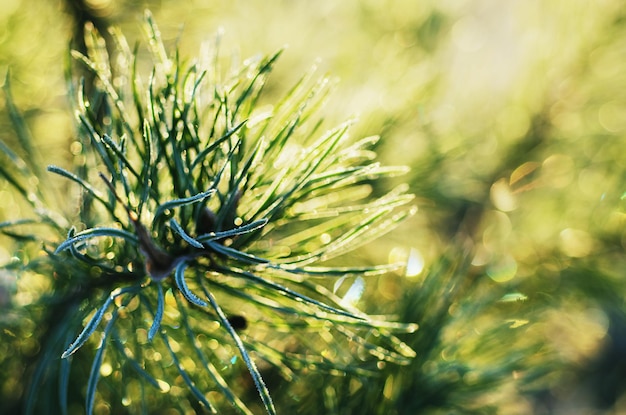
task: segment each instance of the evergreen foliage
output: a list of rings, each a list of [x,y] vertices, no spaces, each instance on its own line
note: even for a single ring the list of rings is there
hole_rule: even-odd
[[[584,0],[512,2],[365,1],[267,2],[164,1],[12,0],[0,6],[0,72],[5,79],[0,104],[0,372],[0,413],[199,413],[360,414],[612,414],[625,412],[626,314],[624,284],[624,110],[626,102],[622,39],[626,28],[622,1],[605,0],[599,8]],[[305,67],[319,56],[318,68],[342,79],[337,84]],[[221,27],[228,33],[201,48],[195,46]],[[153,10],[163,36],[149,16],[138,26],[145,5]],[[360,113],[359,122],[339,122],[351,113]],[[255,52],[279,50],[264,58]],[[74,52],[67,54],[68,36]]]
[[[413,212],[405,185],[379,197],[371,197],[371,182],[406,172],[404,168],[380,166],[370,148],[378,138],[348,139],[349,122],[326,131],[314,114],[327,94],[327,81],[308,73],[273,108],[257,106],[268,76],[281,53],[223,69],[219,50],[193,61],[167,51],[150,13],[144,22],[154,68],[142,77],[136,49],[132,52],[121,33],[112,32],[116,53],[110,57],[104,38],[89,24],[84,35],[88,53],[71,52],[93,81],[88,84],[70,75],[78,128],[73,169],[50,165],[47,172],[68,180],[80,192],[64,201],[80,205],[74,217],[53,212],[41,186],[22,184],[30,179],[56,180],[39,174],[34,159],[21,159],[4,145],[6,157],[21,168],[14,172],[4,168],[0,174],[31,203],[36,219],[1,224],[16,240],[39,240],[37,233],[14,233],[25,224],[45,224],[54,232],[67,232],[65,240],[44,242],[45,253],[26,263],[23,270],[51,277],[50,290],[37,304],[51,320],[44,335],[43,352],[30,382],[25,413],[39,413],[52,407],[66,414],[78,398],[76,383],[86,377],[85,412],[94,413],[100,402],[107,402],[112,411],[152,411],[169,407],[222,413],[229,408],[249,414],[255,406],[239,397],[247,388],[235,379],[245,367],[267,413],[277,412],[261,370],[270,366],[289,382],[298,371],[375,376],[381,363],[407,364],[416,353],[392,333],[416,331],[417,325],[370,318],[352,305],[361,295],[364,279],[388,272],[400,265],[340,267],[323,264],[384,234]],[[29,137],[21,137],[24,154],[34,154]]]

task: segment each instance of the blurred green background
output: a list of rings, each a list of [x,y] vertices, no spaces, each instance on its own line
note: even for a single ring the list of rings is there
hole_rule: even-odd
[[[391,313],[404,321],[416,321],[422,328],[406,341],[419,353],[414,365],[390,370],[371,399],[389,403],[376,413],[483,412],[490,405],[496,413],[625,413],[626,397],[626,313],[624,281],[624,220],[626,104],[626,9],[620,0],[408,1],[230,1],[2,0],[0,7],[0,78],[9,74],[15,103],[24,114],[47,164],[67,165],[74,130],[64,74],[70,39],[76,44],[84,22],[92,18],[101,30],[112,24],[121,27],[129,39],[143,41],[138,25],[145,8],[151,9],[166,41],[173,45],[180,36],[182,53],[192,57],[202,44],[222,32],[223,50],[242,58],[287,47],[272,77],[266,100],[271,102],[314,64],[339,81],[323,113],[336,123],[357,114],[360,120],[353,132],[354,137],[382,134],[377,150],[383,163],[412,166],[407,179],[420,211],[390,235],[352,255],[351,261],[407,261],[407,270],[371,282],[361,307],[373,314]],[[11,361],[9,346],[0,346],[1,368],[21,374],[4,381],[0,395],[19,397],[27,364]],[[7,310],[0,319],[11,318],[11,307],[20,307],[20,282],[10,275],[1,274],[0,306]],[[0,222],[24,215],[6,183],[0,181]],[[17,140],[5,100],[0,100],[0,138],[9,144]],[[336,385],[338,409],[359,407],[353,388]],[[1,239],[0,262],[7,262],[16,255],[7,240]],[[21,341],[20,357],[36,356],[37,345]]]

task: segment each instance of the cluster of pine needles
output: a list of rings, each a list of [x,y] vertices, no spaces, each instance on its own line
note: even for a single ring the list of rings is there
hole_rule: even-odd
[[[21,148],[17,152],[0,142],[7,164],[0,164],[0,173],[32,208],[32,217],[0,223],[0,229],[23,246],[36,242],[41,251],[19,265],[19,272],[45,276],[51,288],[31,305],[46,309],[47,323],[42,326],[43,350],[30,379],[25,413],[73,412],[80,396],[87,413],[94,413],[104,401],[112,413],[174,408],[183,411],[255,413],[258,406],[270,414],[277,413],[266,378],[276,376],[290,382],[306,371],[338,375],[376,376],[385,363],[408,364],[416,353],[395,335],[415,331],[418,326],[369,317],[355,306],[368,278],[383,275],[399,265],[336,266],[339,257],[383,235],[415,211],[405,185],[377,196],[371,184],[406,172],[406,168],[384,166],[375,161],[376,136],[353,140],[349,134],[351,121],[329,129],[318,114],[329,91],[328,80],[307,72],[279,101],[270,105],[262,100],[262,92],[281,53],[226,65],[216,42],[196,59],[183,58],[174,44],[168,51],[150,14],[144,20],[151,66],[146,71],[140,42],[133,50],[119,31],[111,30],[112,45],[91,26],[85,30],[86,53],[72,51],[68,72],[71,99],[76,117],[76,141],[71,144],[74,156],[69,168],[52,165],[41,172],[41,158],[26,130],[18,128]],[[64,188],[63,206],[53,209],[54,189]],[[10,108],[19,127],[19,112]]]

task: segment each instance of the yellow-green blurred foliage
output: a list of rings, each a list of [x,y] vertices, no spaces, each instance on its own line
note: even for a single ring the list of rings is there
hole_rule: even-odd
[[[129,38],[143,41],[137,25],[144,8],[151,8],[167,42],[173,46],[179,37],[184,54],[194,53],[198,45],[222,33],[222,48],[238,57],[270,53],[287,45],[264,99],[269,103],[314,64],[338,80],[324,113],[334,123],[356,114],[360,118],[354,137],[382,133],[378,151],[385,163],[410,165],[409,185],[418,198],[419,213],[390,235],[356,254],[360,261],[408,260],[406,275],[391,275],[370,286],[361,307],[373,313],[392,312],[412,318],[398,301],[421,289],[424,279],[453,246],[470,256],[471,265],[460,272],[475,275],[466,300],[455,299],[445,313],[453,317],[442,335],[441,362],[457,359],[479,367],[501,360],[521,359],[529,365],[546,365],[548,381],[540,392],[523,397],[512,383],[526,374],[523,367],[506,375],[511,385],[502,383],[476,395],[467,407],[491,403],[501,406],[501,413],[550,413],[600,405],[626,408],[626,398],[619,399],[620,389],[603,401],[589,384],[601,354],[623,341],[624,307],[624,217],[622,195],[625,191],[626,163],[626,9],[620,0],[441,1],[379,0],[343,1],[228,1],[224,0],[148,1],[85,0],[85,4],[96,17],[122,27]],[[65,71],[68,42],[76,31],[67,0],[3,0],[0,6],[0,77],[10,71],[13,95],[45,157],[44,164],[65,164],[74,132],[66,98]],[[0,221],[22,216],[6,184],[0,181]],[[405,386],[397,373],[384,386],[385,399],[397,399]],[[8,144],[16,139],[1,99],[0,136]],[[485,305],[475,319],[463,318],[463,302],[469,300]],[[412,369],[428,375],[439,363],[428,359]],[[510,338],[489,331],[504,326],[518,333]],[[14,255],[4,239],[0,257],[4,262]],[[481,380],[466,375],[465,386]],[[525,349],[526,345],[540,343],[544,347]],[[626,358],[618,353],[616,361],[622,364]]]

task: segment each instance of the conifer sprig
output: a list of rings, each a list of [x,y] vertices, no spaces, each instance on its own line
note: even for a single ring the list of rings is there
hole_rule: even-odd
[[[311,74],[304,77],[271,110],[259,104],[266,81],[281,53],[247,62],[226,72],[219,70],[220,54],[208,59],[208,65],[181,57],[177,50],[169,54],[150,13],[145,20],[153,67],[147,75],[140,75],[137,51],[115,30],[116,56],[109,56],[104,40],[92,27],[86,28],[87,53],[72,52],[75,73],[83,71],[94,82],[78,82],[73,74],[71,90],[76,110],[79,150],[70,170],[50,165],[49,171],[80,187],[78,216],[51,221],[58,215],[38,209],[40,221],[53,223],[57,231],[64,229],[63,241],[45,243],[48,253],[41,261],[55,276],[55,296],[64,297],[73,314],[64,324],[51,328],[53,353],[41,361],[31,392],[32,396],[57,372],[60,408],[66,412],[74,360],[92,359],[84,401],[89,414],[99,398],[106,399],[108,391],[97,387],[102,380],[112,384],[128,398],[121,405],[151,406],[144,397],[151,388],[185,400],[160,398],[167,405],[195,408],[197,404],[214,413],[224,404],[236,408],[240,413],[252,413],[250,404],[240,397],[245,387],[234,384],[241,357],[266,412],[276,413],[263,372],[273,370],[291,380],[299,370],[375,375],[378,361],[406,364],[415,353],[392,334],[417,330],[417,325],[375,320],[343,300],[328,285],[339,278],[363,285],[363,279],[390,271],[395,265],[331,267],[323,262],[353,250],[389,231],[414,211],[404,185],[380,197],[371,196],[371,182],[406,172],[405,168],[383,166],[373,161],[373,137],[354,142],[348,136],[351,121],[324,132],[322,121],[314,118],[328,91],[327,80],[314,81]],[[37,207],[45,205],[8,170],[0,173]],[[7,149],[5,155],[14,162],[31,165]],[[60,368],[52,368],[53,355],[62,356]],[[6,223],[2,230],[22,222]]]

